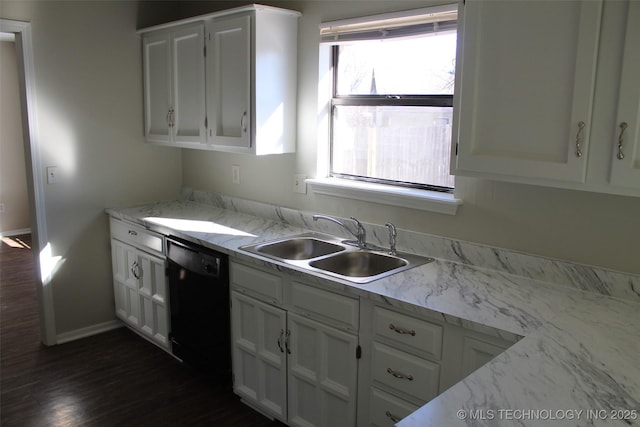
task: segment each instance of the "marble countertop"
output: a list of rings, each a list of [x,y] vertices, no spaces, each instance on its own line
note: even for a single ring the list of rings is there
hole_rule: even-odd
[[[363,285],[314,275],[308,277],[327,286],[370,297],[393,301],[404,308],[426,308],[475,325],[484,326],[524,337],[505,352],[397,424],[401,427],[452,426],[595,426],[640,425],[640,303],[634,298],[620,299],[509,272],[441,259],[436,255],[434,262]],[[248,214],[237,210],[180,200],[122,209],[107,209],[110,215],[168,234],[173,234],[222,251],[239,258],[267,264],[279,264],[273,260],[257,258],[237,248],[245,245],[311,231],[326,231],[302,220],[300,225],[294,225],[279,211],[274,219]],[[635,297],[638,278],[633,277],[624,284]],[[286,268],[296,275],[296,268],[282,264],[279,268]],[[435,256],[429,253],[415,252],[420,255]]]

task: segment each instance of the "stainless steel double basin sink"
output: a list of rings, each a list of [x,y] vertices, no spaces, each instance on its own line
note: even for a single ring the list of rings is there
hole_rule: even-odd
[[[390,254],[381,248],[369,246],[363,249],[336,237],[315,233],[304,234],[240,247],[242,250],[282,262],[286,264],[297,266],[307,270],[358,283],[367,283],[433,261],[433,259],[405,253]]]

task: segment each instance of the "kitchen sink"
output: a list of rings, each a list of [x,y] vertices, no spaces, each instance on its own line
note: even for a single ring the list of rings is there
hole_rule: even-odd
[[[344,246],[318,239],[313,237],[302,236],[269,243],[260,244],[255,247],[256,252],[278,258],[289,260],[303,260],[315,258],[345,250]]]
[[[369,246],[365,249],[360,248],[338,238],[318,233],[307,233],[299,235],[240,247],[240,249],[256,255],[263,256],[311,272],[338,278],[361,284],[370,282],[433,261],[433,259],[405,253],[399,253],[390,254],[381,248]]]
[[[401,258],[368,251],[358,251],[338,254],[334,256],[322,258],[309,263],[309,265],[317,269],[329,271],[336,274],[349,277],[368,277],[377,275],[406,266],[408,262]]]

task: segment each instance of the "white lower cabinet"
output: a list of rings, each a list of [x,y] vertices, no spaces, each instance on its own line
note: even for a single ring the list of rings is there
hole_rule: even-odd
[[[485,333],[447,323],[441,314],[423,308],[410,313],[396,307],[379,305],[363,299],[361,306],[360,342],[370,355],[363,353],[360,367],[358,413],[358,426],[392,427],[398,422],[501,353],[518,340],[519,336],[484,327]]]
[[[370,348],[371,358],[366,360],[370,363],[368,371],[370,384],[370,391],[361,397],[360,402],[369,411],[360,411],[360,426],[390,427],[439,394],[443,333],[443,325],[377,306],[372,306],[370,317],[370,327],[372,343]]]
[[[165,349],[169,348],[168,334],[170,321],[167,294],[166,261],[164,254],[164,245],[162,236],[140,227],[111,218],[111,235],[112,261],[116,315],[132,329]]]
[[[234,381],[234,391],[244,402],[267,415],[293,426],[356,426],[356,398],[358,363],[358,338],[357,334],[358,299],[323,290],[298,282],[293,282],[270,272],[231,262],[231,279],[232,352]],[[332,313],[336,317],[328,317],[323,321],[324,313]]]
[[[357,336],[289,312],[288,329],[290,335],[287,341],[288,356],[289,426],[355,426],[356,414],[357,361],[356,356],[358,341]]]
[[[498,344],[487,342],[477,338],[468,336],[464,336],[463,341],[461,376],[464,377],[478,369],[506,350],[510,344]]]
[[[254,298],[233,291],[231,294],[232,354],[234,392],[250,404],[266,414],[286,423],[287,413],[287,397],[286,388],[287,380],[285,344],[285,331],[287,327],[286,311],[268,304],[261,302]]]
[[[409,312],[397,307],[307,284],[274,270],[259,268],[231,261],[231,301],[234,390],[248,405],[291,426],[362,427],[391,427],[502,352],[518,340],[518,336],[479,325],[456,326],[439,313],[424,308]]]

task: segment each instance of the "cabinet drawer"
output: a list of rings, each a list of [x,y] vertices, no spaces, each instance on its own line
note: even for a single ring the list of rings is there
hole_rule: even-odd
[[[240,287],[240,291],[248,290],[250,294],[267,302],[282,303],[283,288],[281,278],[277,275],[273,274],[254,268],[232,262],[230,270],[231,280],[232,284]]]
[[[164,255],[164,237],[160,234],[148,230],[142,227],[131,224],[112,218],[110,220],[110,228],[112,237],[137,247],[143,250],[150,251],[160,255]]]
[[[440,359],[442,352],[442,326],[379,307],[374,307],[374,332],[376,337],[381,337],[394,343],[399,344],[424,356]]]
[[[374,343],[373,350],[373,377],[375,381],[412,396],[425,403],[435,397],[438,392],[440,369],[439,365],[379,343]]]
[[[398,421],[419,409],[419,407],[413,404],[394,396],[384,392],[374,387],[372,389],[370,403],[370,425],[378,427],[393,427]]]
[[[291,290],[291,304],[299,312],[307,316],[324,322],[330,324],[353,331],[358,331],[359,305],[359,300],[345,296],[326,291],[297,282],[293,282]]]

